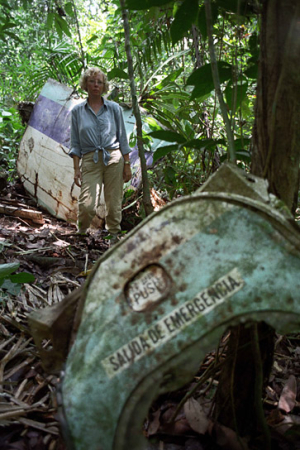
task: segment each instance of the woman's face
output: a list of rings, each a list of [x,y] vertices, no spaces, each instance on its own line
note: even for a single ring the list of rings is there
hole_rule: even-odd
[[[103,74],[98,73],[91,75],[87,80],[87,90],[89,98],[94,97],[98,97],[102,95],[104,88],[104,79]]]

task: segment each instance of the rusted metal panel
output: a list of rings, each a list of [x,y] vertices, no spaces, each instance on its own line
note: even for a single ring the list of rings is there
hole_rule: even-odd
[[[72,97],[72,89],[53,80],[49,79],[43,88],[36,102],[27,127],[21,142],[17,164],[17,169],[26,190],[37,200],[38,204],[42,206],[55,216],[68,221],[76,221],[77,211],[77,201],[79,193],[79,189],[73,182],[74,175],[72,159],[68,156],[70,139],[70,115],[72,107],[79,101]]]
[[[151,216],[100,259],[90,281],[78,334],[67,361],[62,389],[63,406],[66,420],[65,429],[75,449],[104,450],[145,450],[147,445],[142,433],[142,423],[154,398],[162,393],[181,386],[193,377],[203,356],[217,345],[218,339],[228,326],[243,322],[264,320],[280,332],[300,330],[300,277],[300,230],[267,203],[235,193],[218,193],[212,188],[211,192],[199,192],[192,196],[177,200]],[[261,185],[261,197],[267,196],[266,186]],[[245,180],[247,190],[252,181]],[[228,176],[236,177],[234,169]],[[238,183],[238,192],[244,192]]]

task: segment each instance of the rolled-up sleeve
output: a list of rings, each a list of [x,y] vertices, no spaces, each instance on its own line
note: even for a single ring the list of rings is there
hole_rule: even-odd
[[[122,110],[120,106],[116,105],[117,106],[116,110],[117,132],[117,138],[119,142],[120,146],[121,153],[124,155],[129,153],[131,152],[131,148],[129,146],[127,136],[124,119]]]
[[[71,113],[71,149],[69,153],[69,156],[74,157],[72,156],[77,156],[80,158],[82,157],[82,153],[80,144],[78,127],[78,123],[77,110],[73,109]]]

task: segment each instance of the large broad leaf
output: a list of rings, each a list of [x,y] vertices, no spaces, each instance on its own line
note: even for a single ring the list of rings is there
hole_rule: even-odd
[[[72,17],[74,17],[73,5],[72,2],[69,2],[65,4],[64,7],[66,14],[67,14]]]
[[[239,138],[234,141],[235,151],[245,150],[246,147],[250,146],[251,142],[251,139],[247,138],[242,138],[244,139]]]
[[[169,0],[127,0],[126,3],[128,9],[133,10],[141,10],[148,9],[154,6],[161,6],[165,5],[171,1]]]
[[[124,71],[118,68],[114,68],[114,69],[107,73],[108,80],[110,80],[114,78],[128,79],[128,74]]]
[[[170,146],[165,146],[158,148],[155,152],[153,156],[153,162],[155,162],[169,153],[175,150],[178,150],[178,145],[168,145]]]
[[[257,79],[258,75],[258,66],[257,64],[249,67],[244,72],[245,75],[250,79]]]
[[[173,44],[177,43],[181,39],[182,39],[187,31],[189,31],[193,23],[196,23],[198,14],[198,0],[185,0],[178,9],[176,13],[175,18],[171,26],[171,35]]]
[[[192,93],[192,99],[206,96],[210,94],[214,89],[214,84],[213,80],[211,64],[210,63],[201,67],[195,71],[191,74],[187,81],[187,85],[194,85],[195,87]],[[217,62],[220,82],[221,84],[228,80],[232,78],[232,66],[224,61]]]
[[[70,29],[68,24],[65,19],[62,18],[59,14],[55,13],[54,12],[55,26],[55,27],[60,37],[62,37],[62,32],[66,34],[68,37],[72,37]],[[61,32],[59,31],[60,29],[61,31]]]
[[[183,143],[186,141],[185,137],[178,133],[172,131],[164,130],[158,130],[150,133],[148,134],[151,136],[155,138],[163,140],[168,142],[172,142]]]
[[[22,272],[17,274],[9,276],[10,281],[14,283],[30,283],[34,281],[35,279],[34,275],[31,274],[26,272]]]
[[[0,279],[3,278],[7,277],[14,272],[19,268],[20,264],[21,263],[18,262],[14,263],[0,264]]]
[[[50,12],[47,15],[46,23],[46,27],[49,29],[51,29],[53,25],[54,18],[54,16],[55,18],[54,13]]]

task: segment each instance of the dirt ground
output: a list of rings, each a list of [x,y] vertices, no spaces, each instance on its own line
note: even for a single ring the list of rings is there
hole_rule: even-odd
[[[37,224],[26,219],[0,213],[0,264],[19,262],[20,266],[17,272],[26,272],[34,275],[34,282],[21,284],[21,291],[14,285],[0,288],[0,450],[64,450],[66,446],[63,440],[57,414],[56,390],[60,381],[58,377],[45,372],[28,326],[27,317],[32,310],[57,303],[66,295],[78,288],[85,282],[86,275],[96,261],[110,246],[105,232],[98,231],[83,239],[75,235],[75,226],[56,219],[42,210],[44,224]],[[149,450],[248,449],[238,441],[234,432],[212,421],[211,412],[222,361],[226,352],[228,335],[224,337],[217,355],[213,350],[199,366],[199,371],[187,386],[160,398],[152,405],[142,431],[149,440]],[[300,330],[298,334],[283,336],[277,335],[273,367],[263,401],[272,439],[272,448],[280,450],[300,449]],[[10,187],[0,198],[0,203],[23,208],[32,207],[32,201],[18,185]]]

